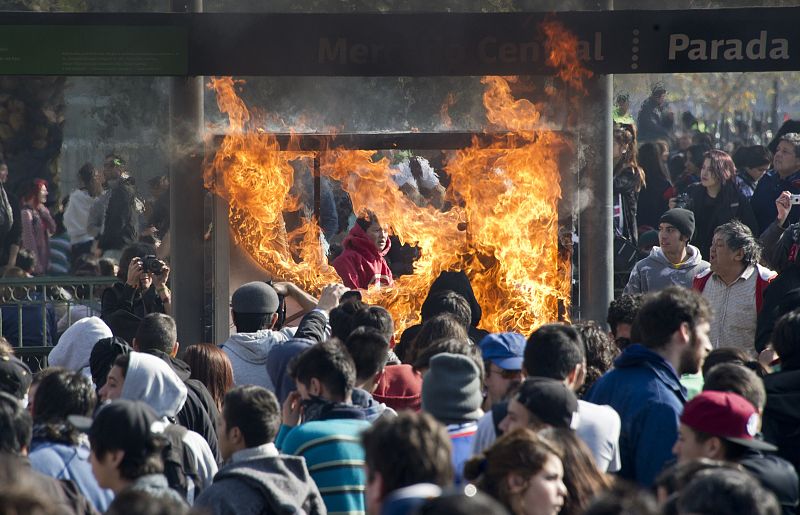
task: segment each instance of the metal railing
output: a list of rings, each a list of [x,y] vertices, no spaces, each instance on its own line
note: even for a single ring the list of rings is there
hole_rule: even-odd
[[[15,353],[33,368],[37,370],[47,366],[47,356],[57,342],[61,334],[76,320],[86,316],[99,315],[102,291],[119,280],[113,277],[94,277],[54,276],[56,277],[12,278],[0,279],[0,331],[14,348]]]

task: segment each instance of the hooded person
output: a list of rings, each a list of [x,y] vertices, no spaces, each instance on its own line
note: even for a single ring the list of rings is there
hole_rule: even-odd
[[[99,317],[94,316],[78,320],[64,332],[47,358],[49,366],[66,368],[70,370],[79,371],[90,377],[90,356],[95,345],[99,340],[113,336],[111,330]]]
[[[187,500],[191,503],[200,490],[209,486],[218,469],[215,458],[208,444],[202,436],[195,432],[174,424],[178,412],[183,406],[187,397],[187,389],[183,382],[167,363],[153,355],[135,352],[118,357],[108,375],[108,380],[99,393],[103,401],[122,399],[142,401],[152,408],[162,420],[170,422],[183,445],[188,475],[197,474],[197,485],[188,480]]]
[[[710,268],[710,263],[704,260],[698,248],[689,244],[695,229],[695,217],[692,211],[681,208],[674,208],[661,215],[659,226],[659,246],[653,247],[648,256],[636,263],[631,273],[627,284],[624,289],[624,294],[655,292],[674,285],[691,288],[694,277]]]
[[[401,336],[398,346],[408,347],[422,328],[424,322],[442,312],[436,301],[438,295],[447,291],[452,291],[464,297],[470,306],[470,320],[467,331],[471,340],[476,343],[489,334],[489,332],[478,328],[482,315],[482,309],[476,298],[468,277],[464,271],[442,271],[430,286],[428,294],[421,307],[421,323],[407,328]]]
[[[393,285],[393,278],[392,273],[384,257],[390,251],[391,245],[386,228],[372,211],[368,211],[366,215],[357,219],[355,224],[343,242],[343,252],[333,261],[332,265],[341,278],[345,286],[352,289],[367,289],[371,287],[387,287]]]

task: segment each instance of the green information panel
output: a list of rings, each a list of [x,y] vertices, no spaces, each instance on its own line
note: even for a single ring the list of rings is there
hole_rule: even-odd
[[[111,26],[27,25],[0,25],[0,75],[121,75],[149,75],[178,76],[187,74],[188,60],[188,28],[180,26]]]

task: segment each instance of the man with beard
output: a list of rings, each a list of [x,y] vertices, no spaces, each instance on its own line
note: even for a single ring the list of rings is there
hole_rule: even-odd
[[[680,383],[680,374],[697,373],[711,347],[709,337],[711,314],[707,301],[697,292],[679,287],[670,287],[647,297],[639,313],[639,343],[628,346],[614,363],[614,368],[599,379],[585,397],[587,401],[598,404],[608,404],[618,412],[621,418],[620,451],[622,460],[621,477],[647,486],[651,486],[656,476],[672,457],[671,449],[678,436],[679,418],[687,398],[686,390]]]

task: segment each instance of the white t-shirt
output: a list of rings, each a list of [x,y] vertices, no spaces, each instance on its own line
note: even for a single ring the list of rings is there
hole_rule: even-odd
[[[607,472],[615,472],[621,469],[621,461],[619,447],[619,439],[621,428],[621,421],[617,412],[611,406],[594,404],[583,400],[579,400],[579,423],[576,433],[587,445],[592,452],[599,470]]]

